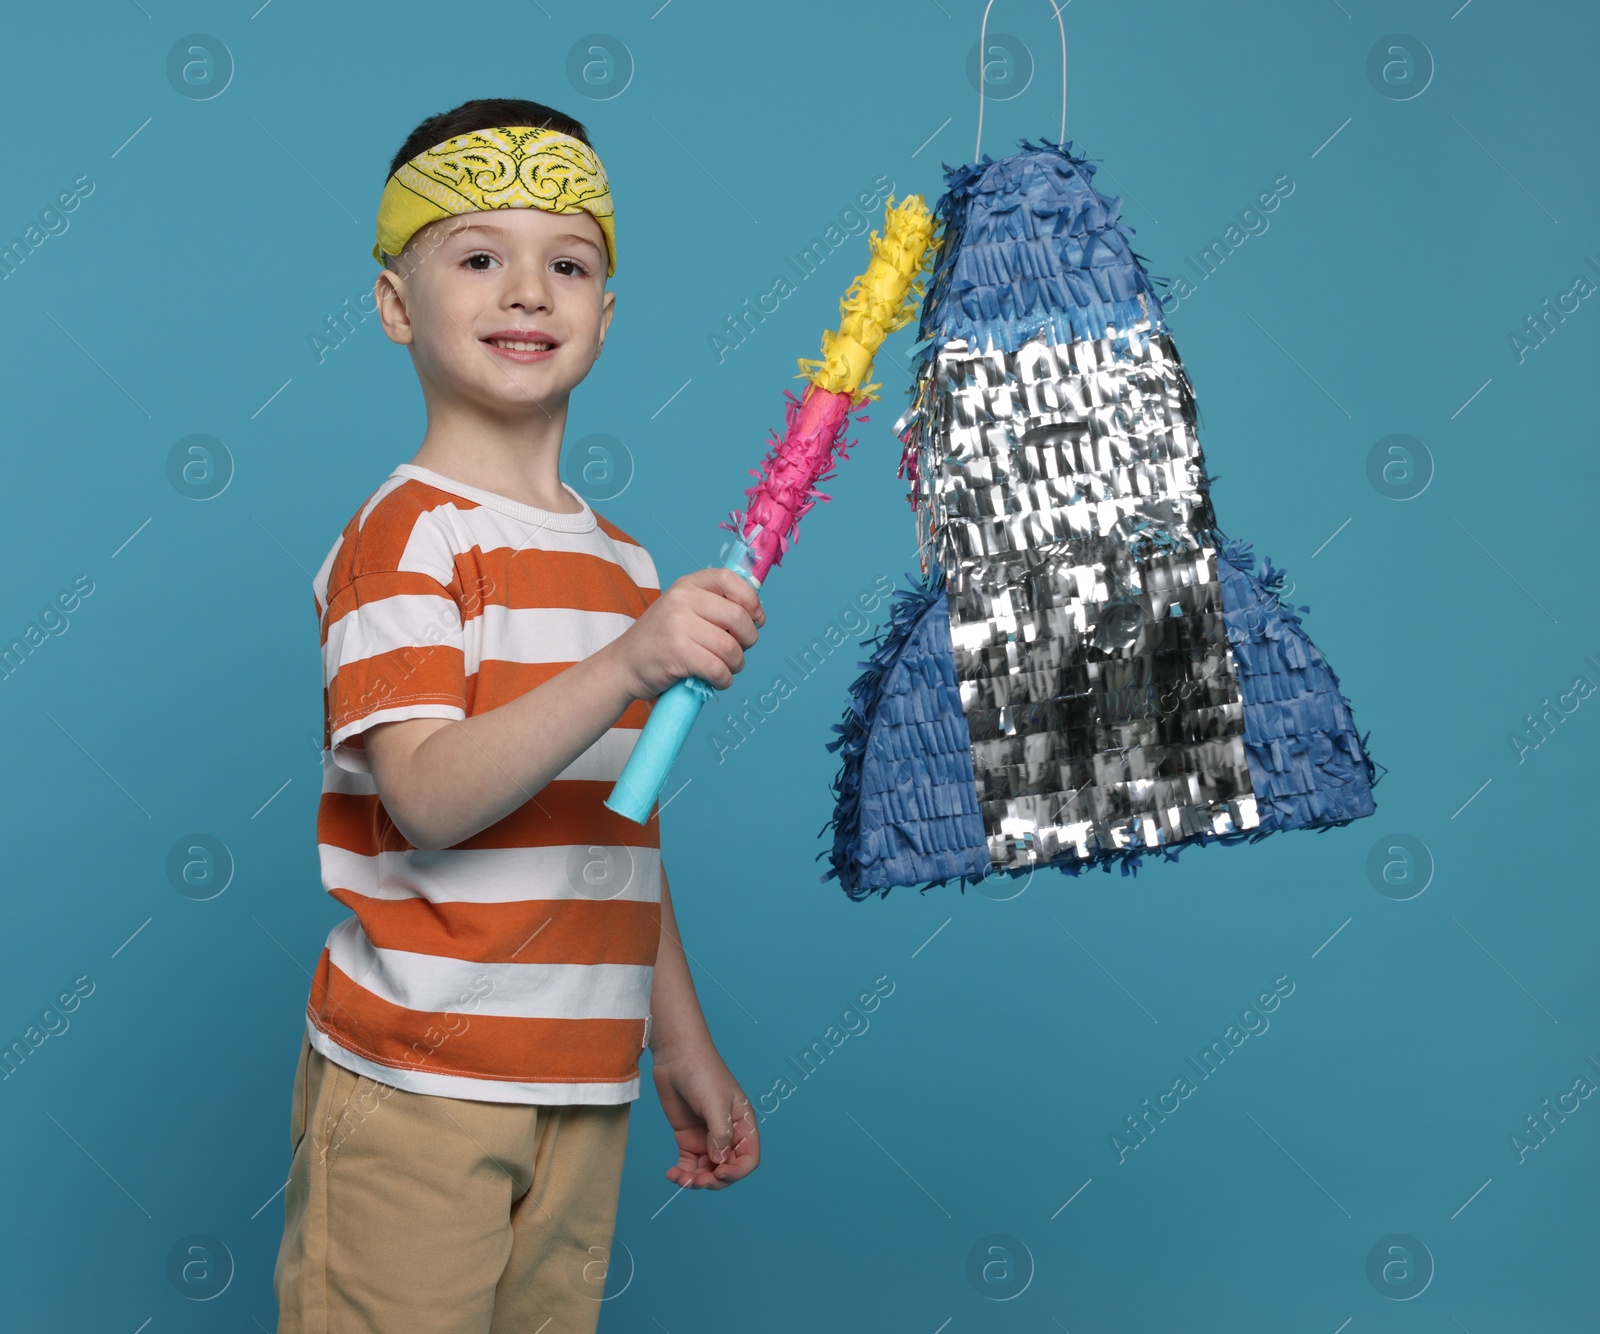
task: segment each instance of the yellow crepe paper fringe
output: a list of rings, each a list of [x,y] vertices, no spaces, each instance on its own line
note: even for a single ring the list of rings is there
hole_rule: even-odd
[[[821,360],[800,358],[800,372],[823,390],[852,394],[852,407],[859,407],[874,398],[881,384],[862,385],[870,373],[873,359],[885,337],[910,322],[924,293],[923,271],[937,249],[936,222],[921,195],[911,194],[897,207],[891,194],[886,204],[884,237],[874,230],[869,239],[873,256],[867,268],[852,283],[841,303],[842,321],[838,331],[824,331]]]

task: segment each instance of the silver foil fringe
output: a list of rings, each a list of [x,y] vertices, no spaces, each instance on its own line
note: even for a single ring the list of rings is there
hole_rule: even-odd
[[[960,339],[946,343],[927,361],[908,420],[916,422],[918,534],[946,572],[956,670],[971,737],[977,792],[993,864],[1016,867],[1253,828],[1259,823],[1244,746],[1243,703],[1224,626],[1213,523],[1189,382],[1170,338],[1143,322],[1104,338],[1056,344],[1039,337],[1015,351],[973,351]]]

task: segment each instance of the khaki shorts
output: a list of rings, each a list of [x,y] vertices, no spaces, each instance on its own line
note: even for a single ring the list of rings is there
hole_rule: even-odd
[[[294,1083],[291,1117],[292,1164],[285,1194],[285,1229],[273,1277],[283,1334],[594,1334],[599,1321],[632,1104],[560,1106],[471,1101],[408,1092],[355,1073],[326,1059],[303,1037]]]

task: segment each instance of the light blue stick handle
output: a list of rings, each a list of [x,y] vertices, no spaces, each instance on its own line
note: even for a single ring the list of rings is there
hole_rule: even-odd
[[[657,698],[644,728],[620,776],[604,805],[635,823],[645,824],[660,795],[670,770],[681,751],[703,704],[714,696],[714,688],[698,677],[680,680]],[[734,539],[722,567],[737,572],[755,587],[760,585],[751,572],[752,552],[743,539]]]

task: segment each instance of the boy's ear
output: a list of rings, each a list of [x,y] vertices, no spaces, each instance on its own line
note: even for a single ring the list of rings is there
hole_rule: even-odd
[[[380,321],[386,336],[395,344],[408,345],[413,341],[413,328],[406,305],[405,280],[397,273],[387,267],[378,274],[375,284],[375,296]]]
[[[603,296],[603,305],[602,316],[597,343],[596,356],[600,354],[614,312],[615,292],[607,289]]]

